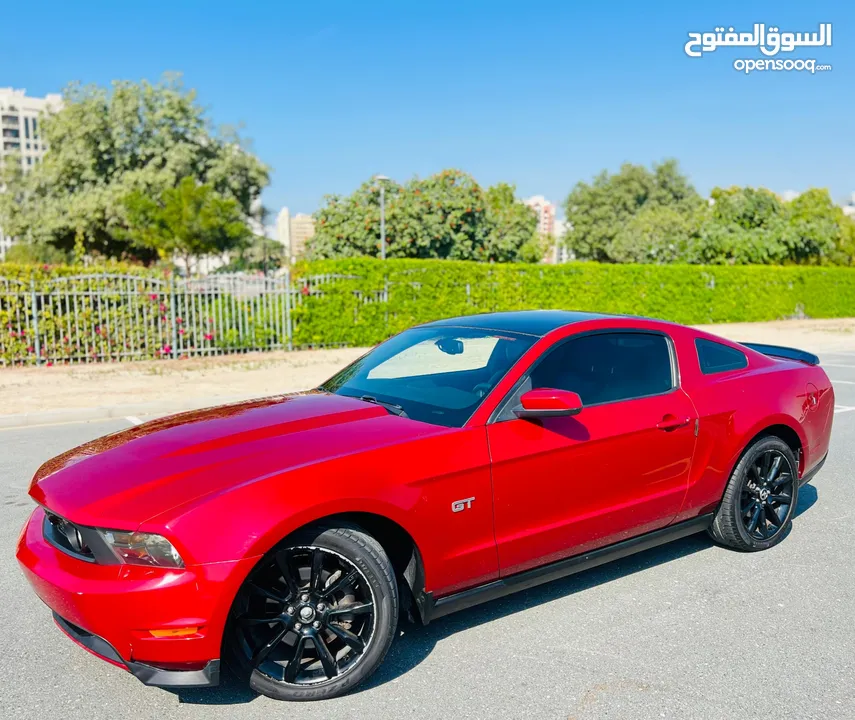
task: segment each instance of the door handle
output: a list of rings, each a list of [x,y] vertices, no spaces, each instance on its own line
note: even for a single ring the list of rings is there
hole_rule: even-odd
[[[656,428],[665,431],[671,431],[687,425],[690,423],[691,419],[686,417],[680,418],[668,413],[660,422],[656,424]]]

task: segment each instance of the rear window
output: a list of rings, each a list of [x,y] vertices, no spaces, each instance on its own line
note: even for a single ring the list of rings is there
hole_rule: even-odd
[[[696,339],[695,343],[701,372],[706,375],[747,368],[748,364],[747,356],[738,350],[713,341],[701,339]]]

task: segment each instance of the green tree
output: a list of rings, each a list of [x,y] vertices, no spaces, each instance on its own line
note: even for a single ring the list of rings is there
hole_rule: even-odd
[[[620,263],[655,263],[692,262],[695,250],[695,245],[704,214],[702,206],[692,212],[685,212],[672,206],[650,205],[631,217],[627,223],[621,227],[606,249],[610,260]]]
[[[511,262],[515,261],[536,262],[543,258],[545,242],[537,233],[537,216],[534,210],[515,198],[515,186],[505,183],[499,183],[486,190],[487,218],[489,229],[486,245],[487,259],[499,262]]]
[[[645,207],[671,207],[680,212],[692,212],[703,202],[686,176],[681,173],[675,159],[654,165],[652,171],[640,165],[624,164],[616,175],[604,171],[590,184],[581,181],[572,190],[565,202],[566,219],[571,230],[565,235],[565,244],[579,259],[610,261],[608,249],[620,230]]]
[[[184,177],[176,187],[165,189],[157,199],[141,191],[134,191],[123,199],[128,237],[138,246],[152,250],[161,258],[181,257],[189,274],[193,273],[195,260],[201,256],[224,253],[247,244],[253,235],[244,221],[241,207],[236,199],[219,195],[211,185],[198,185],[193,177]]]
[[[834,261],[844,239],[844,215],[841,208],[834,204],[827,189],[812,188],[801,194],[786,204],[787,226],[783,236],[783,241],[788,251],[789,260],[799,263],[821,264]]]
[[[514,198],[513,186],[501,184],[484,191],[471,176],[456,170],[446,170],[423,179],[414,179],[404,185],[384,180],[387,257],[442,258],[505,262],[519,259],[522,248],[533,240],[537,220],[532,210]],[[308,244],[307,253],[310,258],[380,256],[380,184],[370,179],[349,196],[328,196],[324,205],[315,215],[315,234]]]
[[[25,174],[13,163],[7,163],[3,175],[10,192],[0,197],[0,222],[10,234],[60,248],[111,257],[125,257],[150,260],[155,256],[151,248],[134,245],[130,238],[125,197],[134,193],[156,198],[187,176],[212,188],[219,195],[234,200],[244,216],[249,216],[253,201],[268,182],[268,168],[247,150],[237,133],[229,129],[213,130],[193,92],[184,89],[178,76],[166,76],[160,83],[116,81],[110,90],[100,87],[71,85],[65,90],[63,110],[43,118],[40,124],[42,136],[49,149],[42,162]]]

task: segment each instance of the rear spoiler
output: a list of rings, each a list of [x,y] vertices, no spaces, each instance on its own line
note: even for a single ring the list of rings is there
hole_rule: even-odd
[[[792,348],[780,346],[752,343],[739,343],[750,349],[768,356],[790,360],[794,360],[806,363],[810,365],[819,365],[820,363],[818,356],[808,352]]]

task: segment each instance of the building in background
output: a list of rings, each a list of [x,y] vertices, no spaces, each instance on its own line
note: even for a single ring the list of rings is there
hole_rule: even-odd
[[[8,87],[4,88],[0,87],[0,164],[19,157],[23,170],[27,171],[41,161],[47,149],[40,130],[41,117],[44,113],[58,110],[62,105],[61,94],[49,94],[43,98],[28,97],[25,90]],[[4,259],[6,252],[12,243],[12,238],[8,237],[0,227],[0,260]]]
[[[314,221],[311,215],[297,213],[291,220],[291,254],[293,258],[298,258],[303,256],[307,240],[313,236],[315,231],[314,225]]]
[[[304,254],[306,241],[314,235],[314,221],[311,215],[299,213],[291,216],[288,208],[284,206],[277,216],[276,225],[276,231],[277,239],[283,246],[291,264]]]
[[[288,207],[283,207],[277,215],[276,224],[276,237],[279,242],[285,249],[286,256],[290,259],[291,253],[291,217]]]
[[[848,216],[855,218],[855,191],[851,195],[849,203],[843,206],[843,212]]]
[[[538,231],[543,235],[554,235],[555,229],[556,206],[547,200],[542,196],[534,196],[524,200],[525,204],[535,210],[538,220]]]

